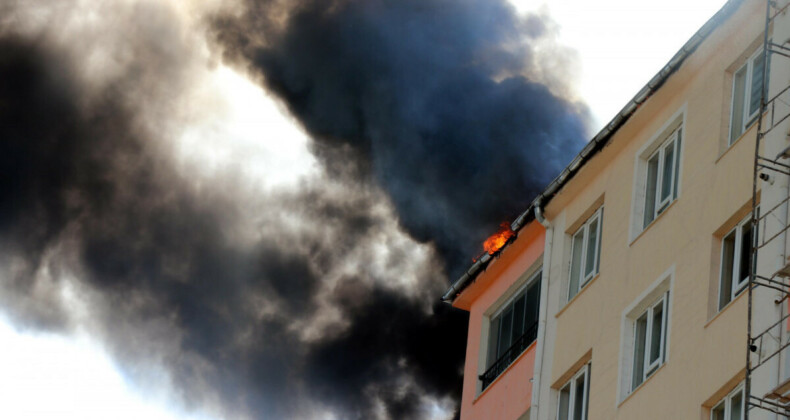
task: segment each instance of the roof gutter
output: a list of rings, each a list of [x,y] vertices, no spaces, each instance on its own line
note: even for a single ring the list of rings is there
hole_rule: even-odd
[[[576,174],[591,158],[606,146],[613,135],[620,128],[630,119],[640,106],[651,97],[713,31],[716,27],[726,20],[740,5],[744,0],[730,0],[697,31],[669,61],[621,110],[604,128],[595,135],[571,162],[546,188],[532,203],[528,209],[511,224],[511,229],[518,230],[534,217],[545,226],[545,221],[543,209],[551,200]],[[442,301],[452,304],[456,296],[485,269],[492,259],[492,255],[486,253],[467,270],[462,277],[452,284],[442,297]],[[495,255],[503,251],[511,242],[507,242]],[[535,207],[540,210],[534,212]]]

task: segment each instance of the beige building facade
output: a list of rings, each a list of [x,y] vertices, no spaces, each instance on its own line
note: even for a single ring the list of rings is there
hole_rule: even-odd
[[[516,379],[531,383],[528,417],[534,420],[567,419],[705,419],[784,418],[782,409],[749,408],[750,395],[769,396],[790,377],[787,349],[787,289],[749,287],[753,266],[757,275],[786,285],[787,279],[777,274],[787,265],[788,173],[781,165],[790,127],[782,117],[790,113],[790,94],[783,100],[783,89],[790,84],[790,58],[772,56],[764,72],[765,27],[769,42],[782,46],[790,39],[790,22],[780,4],[773,7],[766,25],[766,0],[730,1],[690,40],[666,66],[585,149],[512,226],[515,232],[532,219],[546,227],[541,267],[531,266],[531,271],[542,271],[537,337],[530,349],[534,363],[530,376]],[[480,277],[491,276],[509,259],[507,247],[483,265],[477,264],[444,295],[451,303]],[[485,308],[470,326],[469,350],[476,355],[487,348],[494,307]],[[780,170],[755,166],[759,112],[763,111],[762,128],[774,128],[763,137],[756,155],[774,156]],[[767,329],[756,344],[747,370],[747,321],[751,319],[752,337]],[[463,418],[485,418],[478,409],[472,417],[472,385],[466,386]],[[786,112],[759,106],[765,76],[767,97],[780,96],[775,102]],[[752,252],[756,235],[760,249],[754,261]],[[751,219],[756,204],[764,218]],[[783,399],[775,394],[768,399],[781,406]],[[487,364],[481,362],[476,374],[484,372]]]

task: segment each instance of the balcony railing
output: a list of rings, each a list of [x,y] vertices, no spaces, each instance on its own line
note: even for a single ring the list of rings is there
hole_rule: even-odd
[[[490,366],[487,371],[478,377],[482,382],[482,389],[486,389],[501,373],[521,355],[532,342],[534,342],[537,336],[538,323],[536,322],[526,329],[524,334],[517,338],[513,344]]]

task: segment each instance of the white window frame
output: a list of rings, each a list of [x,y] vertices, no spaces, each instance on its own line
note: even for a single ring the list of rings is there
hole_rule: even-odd
[[[556,420],[587,420],[590,379],[590,364],[588,363],[583,367],[567,382],[560,388],[557,403],[557,411]],[[582,401],[582,406],[581,418],[573,419],[575,408],[577,385],[580,379],[584,380],[584,385]],[[561,397],[563,390],[569,386],[569,397],[567,412],[563,413],[561,402]]]
[[[675,274],[675,265],[673,265],[663,273],[622,311],[621,328],[620,356],[618,360],[619,375],[617,389],[617,405],[623,401],[635,391],[643,386],[647,379],[659,371],[662,366],[669,362],[672,325],[672,314],[673,300],[672,293]],[[660,336],[660,354],[657,362],[649,363],[649,357],[637,359],[637,340],[635,324],[648,311],[653,312],[663,300],[663,314],[662,330]],[[645,340],[645,353],[649,354],[649,338],[652,334],[646,331]],[[643,367],[639,383],[634,383],[640,372],[636,370],[639,366]],[[652,321],[648,325],[652,325]]]
[[[746,408],[746,399],[744,393],[744,388],[743,384],[740,384],[731,392],[711,408],[709,419],[714,420],[714,411],[723,405],[724,411],[724,420],[743,420],[744,418]],[[736,419],[732,418],[732,399],[739,394],[741,395],[741,405],[740,416]]]
[[[646,160],[648,167],[644,180],[645,188],[645,215],[650,211],[651,216],[650,221],[643,220],[643,229],[647,228],[678,196],[676,178],[679,177],[680,153],[680,146],[682,143],[682,135],[683,126],[681,125],[672,131],[667,138]],[[651,194],[649,182],[649,162],[657,157],[658,161],[652,209],[648,208],[650,201],[647,196]],[[664,175],[667,163],[666,159],[667,151],[672,148],[672,158],[670,172],[670,183],[668,195],[663,200],[661,196],[664,188]]]
[[[642,363],[642,377],[638,384],[632,385],[632,391],[640,385],[656,371],[664,362],[664,353],[666,341],[666,330],[668,313],[667,306],[669,292],[666,292],[658,301],[654,303],[643,313],[637,317],[637,321],[647,314],[647,319],[645,332],[644,353],[641,361],[637,360],[636,353],[634,356],[634,363]],[[661,307],[661,330],[659,336],[660,343],[658,357],[653,361],[650,360],[651,356],[650,351],[652,347],[654,321],[656,309]],[[634,337],[637,337],[636,331],[638,327],[638,322],[634,322]],[[635,342],[634,349],[635,354],[637,346]]]
[[[650,208],[648,189],[649,167],[649,159],[671,139],[676,131],[680,130],[678,141],[675,146],[675,171],[673,171],[672,190],[670,202],[661,212],[662,214],[677,200],[681,197],[683,188],[683,175],[684,149],[687,142],[685,137],[687,133],[686,114],[688,104],[684,103],[669,117],[639,149],[634,156],[633,192],[631,198],[631,215],[629,229],[629,244],[633,244],[642,233],[658,218],[655,213],[655,204]],[[649,223],[645,223],[646,216],[652,217]],[[646,209],[653,210],[646,214]]]
[[[585,223],[570,236],[571,248],[571,257],[569,263],[569,267],[568,302],[584,288],[599,272],[601,242],[603,207],[600,207],[593,215],[589,217]],[[585,272],[588,254],[590,251],[590,245],[591,226],[597,221],[595,232],[596,241],[592,244],[593,260],[593,266],[591,271]],[[578,277],[573,279],[574,272],[573,268],[575,259],[574,256],[577,251],[574,239],[579,235],[582,235],[579,263]],[[575,279],[576,287],[573,287]]]
[[[721,243],[720,262],[719,291],[717,304],[719,312],[736,298],[745,288],[749,280],[749,274],[745,278],[739,279],[741,260],[740,256],[742,252],[743,242],[743,230],[746,225],[750,224],[751,220],[751,214],[738,223],[735,227],[722,237]],[[729,299],[726,303],[722,303],[722,297],[725,269],[725,239],[732,234],[736,235],[733,252],[732,271],[730,280],[731,282],[731,287]],[[752,235],[756,235],[756,227],[751,225]]]
[[[749,112],[753,92],[751,86],[753,82],[755,59],[760,58],[763,52],[762,47],[746,59],[746,62],[737,68],[733,73],[731,95],[730,120],[728,138],[728,146],[730,146],[744,134],[756,120],[759,108],[753,112]],[[743,106],[741,116],[740,114],[741,131],[737,133],[733,131],[733,124],[738,116],[735,115],[737,94],[736,89],[737,76],[742,70],[746,71],[744,82],[743,103],[739,105]],[[768,64],[770,67],[770,53]]]

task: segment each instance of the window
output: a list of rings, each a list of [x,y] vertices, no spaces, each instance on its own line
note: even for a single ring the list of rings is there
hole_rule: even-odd
[[[633,327],[634,347],[632,377],[632,390],[645,381],[664,361],[666,338],[667,310],[668,292],[653,304],[635,320]]]
[[[762,49],[748,59],[733,75],[732,100],[731,111],[729,145],[732,145],[746,130],[756,119],[760,106],[762,84],[764,75],[763,58]],[[770,53],[768,56],[770,68]]]
[[[663,364],[668,363],[671,335],[672,291],[675,275],[675,265],[672,265],[654,281],[622,311],[620,354],[617,365],[619,370],[617,391],[619,403],[624,401],[634,390],[643,385],[645,381],[659,370]]]
[[[752,224],[751,215],[738,224],[733,230],[723,237],[722,242],[719,296],[718,309],[722,309],[740,293],[746,288],[751,272],[751,257],[753,246],[754,231]]]
[[[589,389],[589,379],[590,365],[588,364],[581,369],[573,378],[560,389],[558,407],[557,420],[587,420],[587,413]]]
[[[645,228],[677,198],[678,191],[679,163],[682,127],[678,127],[669,136],[647,160],[647,171],[645,187],[645,202],[643,228]]]
[[[487,369],[479,378],[482,382],[482,389],[486,388],[536,339],[537,335],[541,280],[541,272],[539,271],[529,279],[525,287],[517,293],[495,315],[490,318],[487,352]]]
[[[602,208],[597,210],[573,235],[571,243],[572,248],[571,253],[569,290],[568,301],[572,298],[598,273],[599,268],[602,216],[603,210]]]
[[[738,388],[727,396],[715,406],[712,408],[710,416],[711,420],[743,420],[745,410],[744,403],[743,386],[739,386]]]
[[[635,156],[633,186],[629,232],[629,240],[633,243],[656,218],[670,207],[673,201],[678,199],[682,192],[682,179],[683,145],[687,140],[682,137],[686,134],[685,121],[687,105],[683,104],[678,109],[638,150]]]

